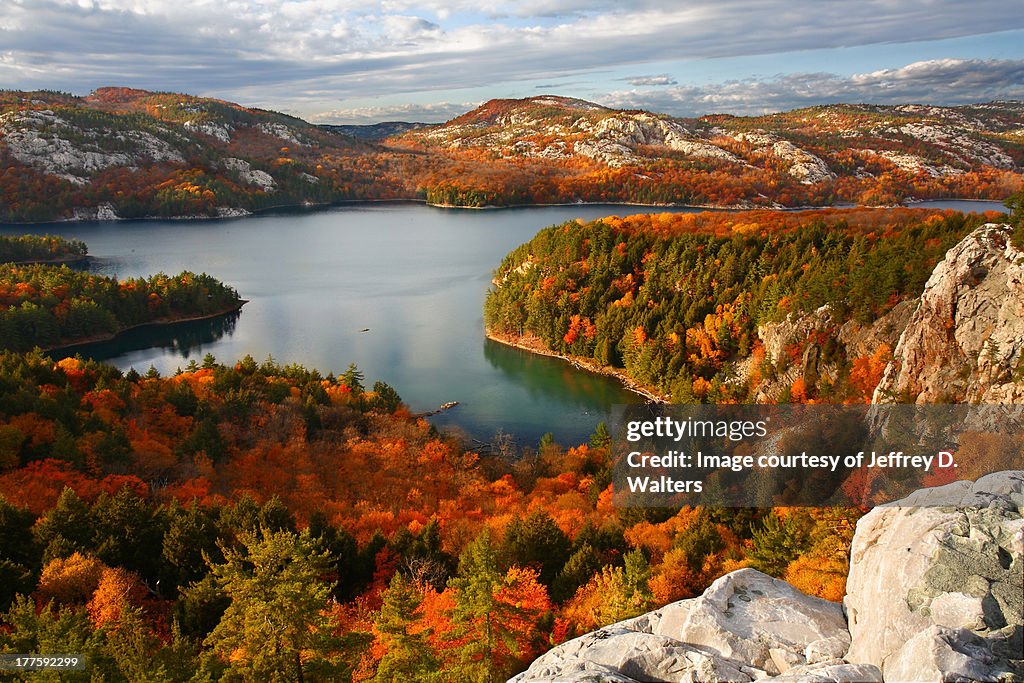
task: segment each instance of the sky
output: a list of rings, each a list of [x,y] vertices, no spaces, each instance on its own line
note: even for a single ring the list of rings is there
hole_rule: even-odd
[[[0,89],[57,89],[83,95],[101,86],[122,86],[209,96],[296,115],[317,123],[369,123],[392,120],[441,122],[491,99],[553,94],[576,97],[619,108],[640,108],[684,117],[713,113],[758,114],[837,102],[954,104],[1024,98],[1024,5],[1018,0],[697,0],[671,3],[663,0],[264,0],[0,0]]]

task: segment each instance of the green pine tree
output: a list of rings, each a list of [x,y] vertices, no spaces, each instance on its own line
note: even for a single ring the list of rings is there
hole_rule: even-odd
[[[414,627],[423,617],[416,612],[422,601],[422,592],[400,572],[395,574],[383,596],[383,604],[374,621],[378,641],[384,645],[386,653],[379,662],[375,679],[381,681],[427,681],[433,678],[440,666],[427,640],[428,632]]]
[[[329,556],[319,548],[307,532],[274,531],[262,529],[260,534],[244,532],[238,536],[239,548],[222,547],[225,562],[212,565],[211,570],[219,587],[231,600],[219,623],[204,643],[229,663],[228,672],[247,680],[305,682],[306,676],[327,677],[333,667],[329,657],[339,646],[338,639],[333,635],[331,619],[325,613],[332,587],[323,578],[329,571]]]

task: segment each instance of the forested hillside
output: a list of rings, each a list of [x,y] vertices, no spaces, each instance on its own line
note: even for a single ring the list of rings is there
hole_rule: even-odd
[[[88,656],[92,674],[108,680],[272,679],[341,680],[497,680],[525,667],[534,656],[573,635],[699,592],[715,577],[741,566],[757,566],[831,600],[842,595],[847,563],[842,553],[860,513],[843,510],[626,510],[611,506],[608,435],[600,428],[590,444],[566,449],[546,441],[520,458],[481,457],[408,416],[396,392],[381,382],[368,389],[354,366],[340,377],[248,358],[228,367],[210,357],[172,377],[125,375],[107,364],[0,353],[0,609],[0,651],[45,652],[55,647]]]
[[[1020,186],[1020,172],[1024,159],[1024,107],[1018,101],[961,107],[842,105],[822,106],[763,117],[710,116],[697,119],[681,119],[651,112],[614,110],[589,102],[561,97],[543,96],[519,100],[494,100],[437,128],[413,131],[393,140],[394,145],[460,159],[467,171],[423,183],[430,202],[460,205],[475,205],[583,201],[616,201],[731,206],[791,206],[849,203],[872,205],[899,203],[908,198],[949,197],[1006,198]]]
[[[846,343],[894,310],[901,301],[918,297],[937,262],[971,229],[1002,214],[987,217],[909,209],[877,210],[842,209],[791,213],[763,212],[642,215],[549,227],[508,255],[499,267],[485,305],[485,325],[494,337],[609,366],[676,402],[745,402],[757,399],[760,384],[776,378],[802,362],[809,348],[814,349],[814,365],[835,368],[812,383],[801,374],[778,400],[868,401],[895,341],[861,344]],[[788,324],[798,338],[774,354],[765,353],[769,334]],[[801,330],[792,320],[815,314],[821,322]]]

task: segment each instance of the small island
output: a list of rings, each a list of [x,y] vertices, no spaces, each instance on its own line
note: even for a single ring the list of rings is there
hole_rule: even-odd
[[[110,340],[127,330],[147,325],[161,325],[212,318],[239,310],[246,303],[235,289],[204,273],[198,274],[186,271],[174,276],[161,273],[148,277],[122,280],[73,269],[65,265],[75,254],[85,258],[86,245],[57,238],[26,237],[0,239],[0,254],[15,261],[0,264],[0,348],[23,352],[37,346],[49,351],[87,343]]]
[[[55,265],[80,263],[89,259],[87,246],[84,242],[77,240],[70,240],[57,236],[20,235],[22,236],[0,236],[0,263],[29,264],[51,264]]]

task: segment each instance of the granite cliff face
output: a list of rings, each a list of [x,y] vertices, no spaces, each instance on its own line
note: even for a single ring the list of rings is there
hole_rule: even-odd
[[[546,653],[509,683],[558,683],[659,681],[704,682],[769,680],[778,683],[827,683],[885,681],[1021,681],[1024,671],[1024,471],[1010,471],[917,492],[891,506],[877,508],[859,521],[853,545],[848,591],[843,606],[805,595],[785,582],[746,568],[719,578],[699,597],[682,601],[567,642]]]
[[[874,394],[874,402],[889,402],[897,398],[923,403],[950,401],[990,403],[1018,403],[1024,400],[1024,296],[1024,252],[1012,244],[1010,226],[987,223],[976,230],[949,251],[933,272],[915,310],[894,351],[894,356]]]
[[[820,345],[805,342],[815,336],[836,340],[850,358],[869,356],[884,344],[894,352],[872,397],[874,403],[911,402],[1024,403],[1024,252],[1011,242],[1012,227],[1002,224],[984,224],[951,248],[933,271],[920,297],[899,302],[889,313],[868,325],[839,318],[826,306],[808,314],[792,315],[780,322],[760,324],[757,333],[771,362],[778,362],[792,345],[804,345],[802,356],[783,373],[759,386],[757,402],[773,402],[799,377],[809,386],[835,379],[839,370],[834,363],[822,362]]]

